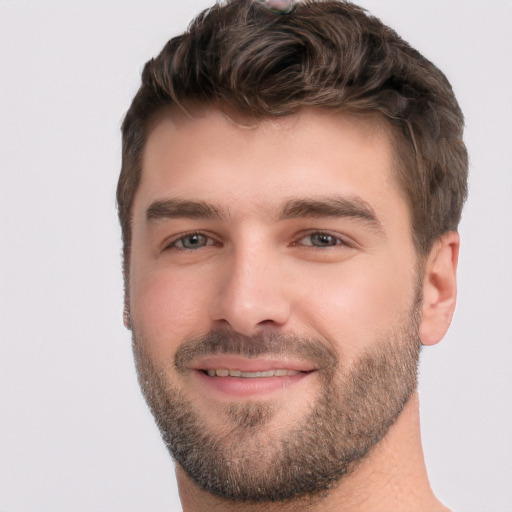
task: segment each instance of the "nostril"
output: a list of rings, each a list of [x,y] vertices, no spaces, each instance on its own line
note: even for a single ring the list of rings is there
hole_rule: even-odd
[[[277,325],[277,322],[275,320],[267,319],[268,320],[264,320],[258,323],[258,325],[267,326],[272,326]]]

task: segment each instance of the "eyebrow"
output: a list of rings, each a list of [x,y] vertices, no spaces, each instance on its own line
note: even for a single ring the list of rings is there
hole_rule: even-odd
[[[146,219],[149,221],[161,219],[178,218],[183,217],[183,218],[219,220],[225,217],[217,208],[210,204],[202,201],[198,201],[175,199],[166,199],[168,200],[157,201],[153,202],[146,210]]]
[[[362,199],[355,197],[323,197],[321,198],[305,198],[289,200],[284,205],[278,217],[281,220],[304,218],[343,217],[361,220],[378,231],[383,232],[383,226],[372,207]],[[226,213],[209,203],[203,201],[185,200],[173,198],[154,202],[146,209],[146,219],[150,221],[162,219],[183,218],[215,220],[223,220],[227,218]]]
[[[361,199],[356,197],[344,198],[346,197],[329,197],[318,199],[295,199],[287,202],[282,209],[280,216],[281,220],[298,218],[345,217],[358,219],[363,221],[379,231],[384,231],[382,223],[378,218],[374,210],[368,203]]]

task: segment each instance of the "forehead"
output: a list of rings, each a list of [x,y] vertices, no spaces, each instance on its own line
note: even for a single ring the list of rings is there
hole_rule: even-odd
[[[359,115],[314,109],[304,110],[297,114],[280,118],[257,120],[228,117],[218,110],[211,109],[194,113],[193,119],[178,112],[165,112],[154,123],[150,131],[143,156],[141,181],[136,200],[148,195],[157,196],[171,190],[189,195],[205,194],[220,199],[231,196],[235,193],[251,195],[255,199],[258,192],[262,192],[261,199],[271,200],[273,194],[298,192],[301,187],[323,194],[328,190],[355,195],[372,184],[397,192],[398,185],[395,181],[392,139],[388,125],[378,114]],[[266,183],[270,186],[261,190],[261,183]]]
[[[386,121],[378,115],[358,115],[310,108],[292,116],[260,120],[234,119],[215,109],[199,111],[193,118],[173,112],[166,112],[155,122],[149,135],[143,156],[142,176],[132,204],[132,217],[133,234],[150,228],[151,209],[156,204],[170,201],[202,203],[219,212],[225,228],[250,229],[256,226],[255,222],[266,223],[282,220],[287,208],[295,201],[299,203],[341,203],[361,206],[372,215],[384,235],[396,237],[399,246],[412,242],[411,207],[398,179],[392,133]]]

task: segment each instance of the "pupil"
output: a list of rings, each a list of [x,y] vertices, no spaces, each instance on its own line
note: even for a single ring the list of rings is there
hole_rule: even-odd
[[[314,236],[314,240],[316,241],[318,245],[332,245],[333,239],[334,238],[330,235],[324,234],[319,234]]]

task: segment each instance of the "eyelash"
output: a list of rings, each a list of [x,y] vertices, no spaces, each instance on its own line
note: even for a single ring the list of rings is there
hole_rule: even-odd
[[[306,247],[315,250],[323,250],[341,246],[351,247],[351,244],[341,237],[325,231],[320,231],[316,230],[301,234],[291,245],[293,247]],[[164,250],[193,251],[207,247],[222,245],[206,233],[199,231],[193,231],[193,232],[182,234],[175,238],[164,246]],[[314,236],[322,236],[331,238],[334,242],[332,245],[317,246],[312,243],[306,244],[301,244],[300,242],[305,239]],[[206,243],[195,248],[189,247],[178,247],[177,244],[181,242],[182,246],[184,240],[194,237],[203,237],[206,239]]]

